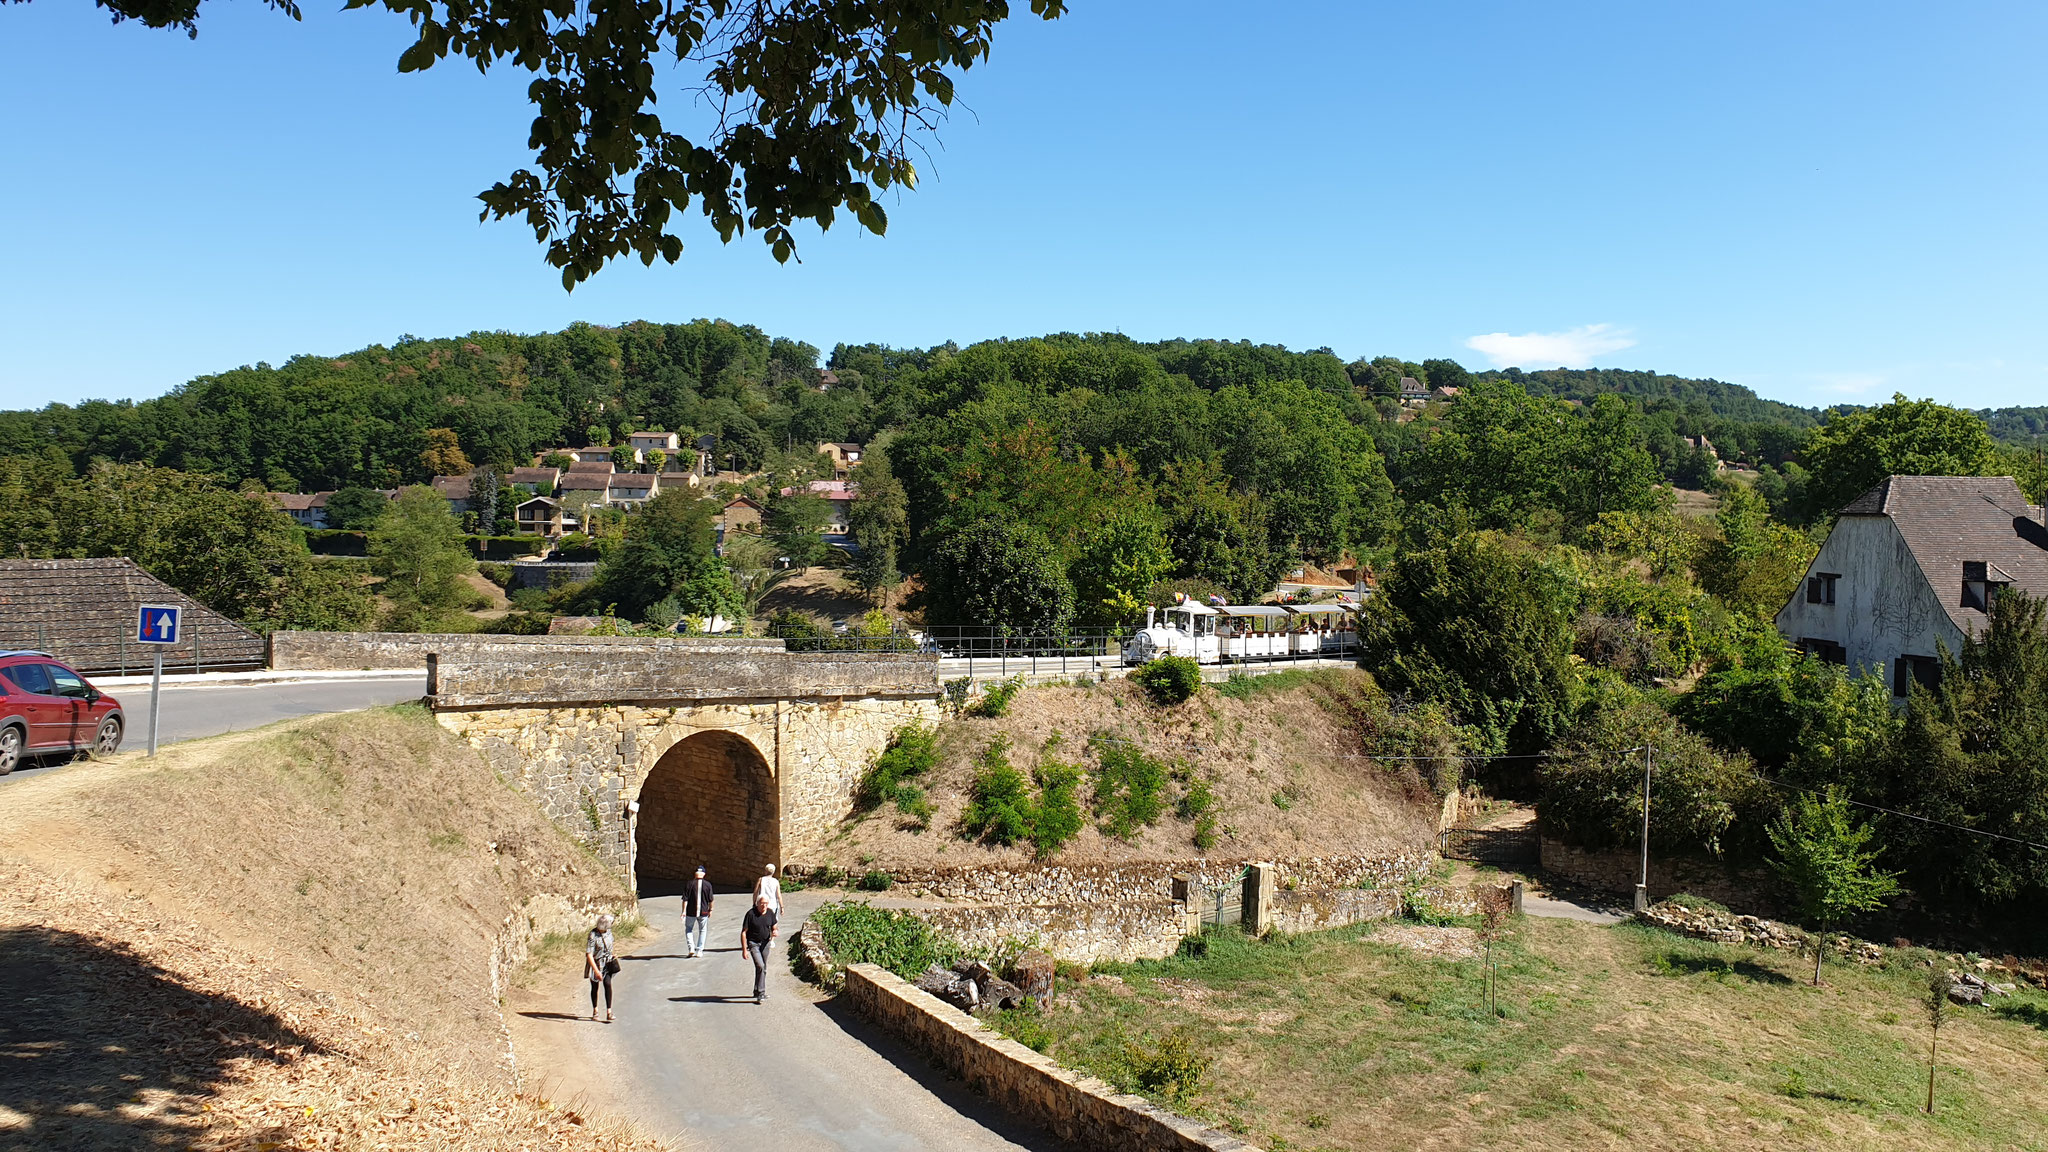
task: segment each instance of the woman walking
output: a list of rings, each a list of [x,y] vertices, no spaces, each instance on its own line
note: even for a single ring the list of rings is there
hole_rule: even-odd
[[[602,987],[605,1010],[604,1022],[613,1023],[612,1006],[613,995],[612,976],[621,969],[614,953],[614,939],[611,931],[614,921],[612,915],[600,915],[588,936],[585,955],[586,965],[586,977],[590,981],[591,1019],[596,1021],[600,986]]]

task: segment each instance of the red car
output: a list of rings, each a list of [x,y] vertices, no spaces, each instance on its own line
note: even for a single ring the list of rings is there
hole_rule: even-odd
[[[0,776],[10,772],[26,758],[85,752],[108,756],[119,748],[125,728],[125,712],[114,697],[104,694],[73,669],[40,651],[0,651]]]

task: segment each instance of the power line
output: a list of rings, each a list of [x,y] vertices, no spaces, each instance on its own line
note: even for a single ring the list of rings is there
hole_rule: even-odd
[[[2023,845],[2039,850],[2048,850],[2048,844],[2043,844],[2024,839],[1888,808],[1844,797],[1845,802],[1853,806],[1930,825]],[[1783,789],[1810,795],[1823,795],[1824,793],[1760,776],[1764,782]]]

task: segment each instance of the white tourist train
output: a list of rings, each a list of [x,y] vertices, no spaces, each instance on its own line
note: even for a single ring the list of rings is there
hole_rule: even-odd
[[[1140,664],[1165,655],[1190,657],[1203,664],[1333,657],[1357,650],[1353,619],[1356,603],[1249,605],[1205,604],[1178,597],[1176,603],[1161,609],[1148,608],[1146,624],[1124,647],[1125,664]]]

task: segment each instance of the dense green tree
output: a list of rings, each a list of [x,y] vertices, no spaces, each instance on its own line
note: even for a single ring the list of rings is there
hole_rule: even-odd
[[[1167,523],[1167,537],[1176,563],[1172,574],[1183,579],[1212,582],[1228,589],[1234,602],[1257,602],[1271,591],[1292,558],[1273,548],[1267,528],[1267,509],[1258,495],[1231,492],[1216,461],[1199,461],[1168,467],[1157,492]]]
[[[908,539],[908,508],[906,492],[893,473],[886,448],[871,444],[850,475],[856,496],[849,510],[850,531],[858,552],[849,575],[867,596],[885,602],[891,591],[903,581],[898,559]]]
[[[1620,511],[1647,512],[1659,506],[1658,474],[1654,460],[1643,446],[1638,416],[1626,400],[1610,393],[1596,397],[1583,419],[1573,421],[1560,461],[1559,492],[1561,508],[1575,525],[1588,525],[1606,513]]]
[[[1086,535],[1069,569],[1077,603],[1077,623],[1084,628],[1111,630],[1128,628],[1142,621],[1148,592],[1174,566],[1160,515],[1148,505],[1138,505],[1111,513],[1100,525]]]
[[[1040,637],[1064,635],[1075,620],[1074,589],[1055,550],[1036,527],[1013,520],[983,519],[951,530],[933,546],[926,570],[925,615],[932,623],[984,629],[1005,636]]]
[[[827,501],[807,487],[800,485],[768,496],[762,515],[763,532],[793,568],[805,569],[822,561],[831,549],[823,534],[830,512]]]
[[[1693,564],[1701,586],[1720,597],[1731,610],[1761,619],[1770,619],[1787,603],[1818,547],[1818,542],[1770,516],[1762,497],[1738,483],[1725,492],[1715,520],[1716,532],[1705,540]]]
[[[718,502],[686,489],[665,489],[627,521],[620,545],[603,559],[585,601],[590,607],[614,610],[624,617],[641,620],[650,607],[672,596],[683,613],[707,618],[716,614],[730,620],[744,620],[747,610],[713,547]]]
[[[362,487],[348,487],[335,492],[328,499],[326,508],[329,528],[357,531],[367,531],[388,506],[390,500],[382,492]]]
[[[2036,844],[2048,843],[2048,630],[2043,630],[2048,601],[2006,591],[1994,599],[1987,629],[1965,639],[1961,653],[1946,655],[1936,689],[1912,688],[1895,755],[1879,787],[1858,789],[1860,796],[1912,814]],[[1903,821],[1887,826],[1885,840],[1891,858],[1903,863],[1921,897],[1967,913],[2048,899],[2048,853],[2018,843],[1950,832],[1934,826]]]
[[[1567,406],[1549,398],[1532,397],[1518,385],[1501,381],[1475,383],[1449,410],[1418,456],[1410,464],[1411,496],[1445,507],[1469,509],[1478,527],[1511,530],[1526,526],[1537,511],[1559,509],[1568,475],[1566,465],[1575,417]]]
[[[393,631],[425,631],[449,628],[475,595],[463,578],[477,567],[446,500],[430,487],[414,486],[402,490],[368,532],[367,548],[372,569],[381,579],[377,591],[393,604],[384,626]]]
[[[1451,533],[1425,527],[1382,580],[1379,594],[1367,601],[1359,616],[1364,661],[1389,689],[1444,703],[1460,722],[1477,730],[1484,751],[1522,753],[1540,750],[1564,729],[1570,711],[1573,588],[1568,578],[1543,558],[1494,533]]]
[[[1809,436],[1803,454],[1805,466],[1811,475],[1805,495],[1810,516],[1826,517],[1892,474],[1966,476],[1991,475],[2001,461],[1984,419],[1974,413],[1925,400],[1913,401],[1900,394],[1881,407],[1836,415]]]

